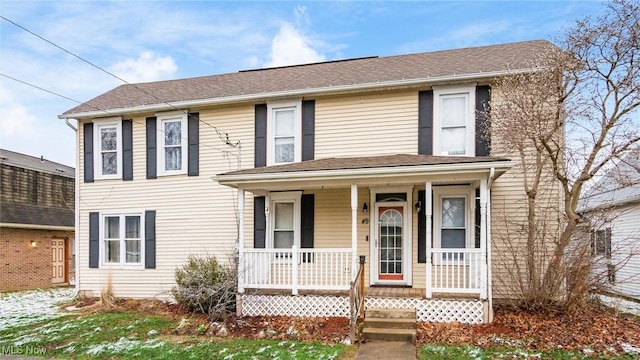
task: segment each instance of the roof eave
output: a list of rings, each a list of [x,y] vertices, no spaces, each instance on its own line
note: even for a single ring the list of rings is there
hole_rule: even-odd
[[[240,188],[244,185],[271,182],[309,181],[311,182],[354,178],[360,179],[393,177],[402,176],[406,177],[428,175],[449,175],[474,172],[478,173],[490,171],[491,167],[497,171],[496,178],[516,164],[508,159],[503,161],[478,162],[466,163],[404,166],[369,168],[300,171],[267,173],[226,175],[222,174],[216,176],[215,179],[219,184],[236,188]]]
[[[584,207],[582,209],[578,209],[578,213],[586,213],[594,211],[601,210],[617,206],[624,205],[637,202],[640,202],[640,196],[636,196],[628,198],[614,201],[606,202],[597,205]]]
[[[191,100],[126,107],[74,113],[66,113],[58,115],[58,119],[79,119],[130,114],[154,112],[196,107],[263,100],[269,98],[317,95],[326,95],[353,92],[411,87],[455,81],[467,81],[484,79],[516,74],[540,71],[542,68],[523,68],[525,69],[505,70],[464,74],[459,74],[413,79],[407,79],[370,83],[322,87],[251,94]]]

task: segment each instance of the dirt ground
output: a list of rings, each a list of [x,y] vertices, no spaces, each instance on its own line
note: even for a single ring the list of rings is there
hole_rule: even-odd
[[[591,306],[569,315],[558,311],[551,311],[540,313],[529,313],[506,307],[498,307],[495,312],[494,322],[490,324],[473,325],[456,323],[448,324],[418,323],[417,345],[427,344],[450,345],[467,344],[484,348],[519,348],[532,351],[560,349],[581,351],[587,348],[599,353],[607,352],[613,349],[619,352],[629,345],[640,349],[640,319],[636,317],[626,317],[608,312],[603,307]],[[106,308],[94,300],[85,300],[75,303],[76,307],[85,308],[81,311],[134,311],[139,313],[174,318],[179,324],[173,332],[177,335],[203,335],[241,337],[256,339],[265,338],[276,339],[315,340],[331,343],[341,342],[348,337],[349,328],[348,319],[331,317],[327,318],[297,318],[278,316],[266,316],[238,318],[231,315],[223,321],[212,323],[202,314],[190,314],[179,306],[156,301],[136,300],[121,300]]]

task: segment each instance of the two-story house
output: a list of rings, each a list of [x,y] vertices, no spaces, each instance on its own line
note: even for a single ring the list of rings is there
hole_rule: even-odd
[[[0,291],[9,291],[45,288],[56,286],[67,285],[74,279],[74,203],[75,169],[49,160],[7,150],[0,148]]]
[[[491,134],[491,123],[486,114],[489,105],[499,106],[500,89],[495,88],[495,78],[515,72],[532,71],[530,61],[552,44],[545,41],[528,42],[386,57],[372,57],[245,71],[220,75],[120,86],[58,116],[78,119],[79,215],[79,288],[84,295],[97,296],[110,281],[116,296],[144,298],[165,295],[174,284],[174,271],[191,255],[215,255],[222,259],[238,257],[239,312],[244,315],[348,316],[349,310],[348,291],[363,258],[367,306],[416,308],[418,321],[489,322],[494,281],[509,264],[492,262],[492,253],[503,251],[505,245],[492,239],[493,229],[504,227],[506,222],[492,220],[494,204],[503,212],[522,219],[524,195],[517,164],[509,159],[510,150]]]

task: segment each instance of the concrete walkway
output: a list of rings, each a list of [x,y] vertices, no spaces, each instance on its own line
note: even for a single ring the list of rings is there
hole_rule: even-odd
[[[416,348],[414,344],[407,342],[398,342],[376,341],[368,342],[363,344],[359,347],[354,360],[376,360],[380,359],[391,360],[409,359],[413,360],[417,359]]]

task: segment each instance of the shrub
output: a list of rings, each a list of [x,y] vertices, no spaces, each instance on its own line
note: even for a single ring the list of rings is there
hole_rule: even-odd
[[[208,315],[211,320],[221,319],[227,314],[235,312],[236,300],[237,270],[232,267],[222,264],[213,256],[198,257],[190,255],[187,262],[174,273],[177,286],[170,291],[177,302],[192,312],[199,312]]]

